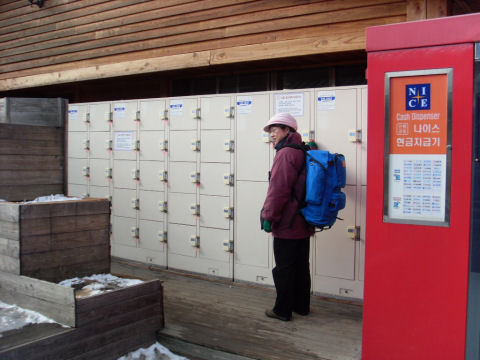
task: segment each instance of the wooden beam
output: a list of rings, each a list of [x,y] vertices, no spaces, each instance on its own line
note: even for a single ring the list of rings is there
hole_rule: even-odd
[[[448,16],[448,1],[446,0],[427,0],[427,8],[426,15],[428,19],[433,18],[445,17]]]
[[[426,4],[427,0],[407,0],[406,9],[407,17],[407,21],[409,21],[422,20],[427,18],[427,6]]]

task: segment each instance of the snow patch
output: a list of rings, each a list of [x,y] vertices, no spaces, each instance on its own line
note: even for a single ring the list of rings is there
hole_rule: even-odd
[[[168,349],[159,343],[157,342],[147,348],[141,348],[137,350],[119,358],[116,360],[188,360],[188,358],[180,356],[174,354]]]
[[[67,201],[80,200],[83,198],[75,197],[68,197],[62,194],[58,194],[54,195],[53,194],[51,195],[38,197],[31,201],[20,202],[22,204],[37,203],[42,202],[63,201]]]

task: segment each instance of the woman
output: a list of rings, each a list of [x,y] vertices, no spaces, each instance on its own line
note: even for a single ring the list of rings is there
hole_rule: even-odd
[[[306,223],[303,217],[299,212],[299,200],[304,199],[305,189],[305,156],[303,151],[287,146],[289,145],[302,145],[302,138],[297,132],[297,123],[295,118],[287,113],[281,113],[272,117],[263,129],[269,133],[277,152],[272,166],[268,190],[262,213],[264,231],[273,233],[274,239],[273,244],[275,261],[276,265],[272,272],[277,294],[276,301],[273,309],[267,309],[265,313],[269,317],[285,321],[291,320],[292,311],[301,315],[307,315],[310,310],[310,288],[311,282],[309,266],[309,238],[314,232],[314,228]]]

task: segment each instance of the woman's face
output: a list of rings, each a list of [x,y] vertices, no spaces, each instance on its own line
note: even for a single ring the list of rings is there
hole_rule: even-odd
[[[271,126],[269,129],[269,133],[272,140],[275,146],[285,138],[289,132],[289,128],[285,126],[285,129],[283,129],[279,126]]]

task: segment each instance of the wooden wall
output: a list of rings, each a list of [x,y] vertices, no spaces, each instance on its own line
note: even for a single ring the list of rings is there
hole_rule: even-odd
[[[43,8],[30,7],[26,0],[0,1],[0,91],[52,84],[160,71],[258,60],[362,50],[365,46],[365,27],[406,21],[408,0],[393,1],[383,0],[229,0],[110,0],[46,0]]]

